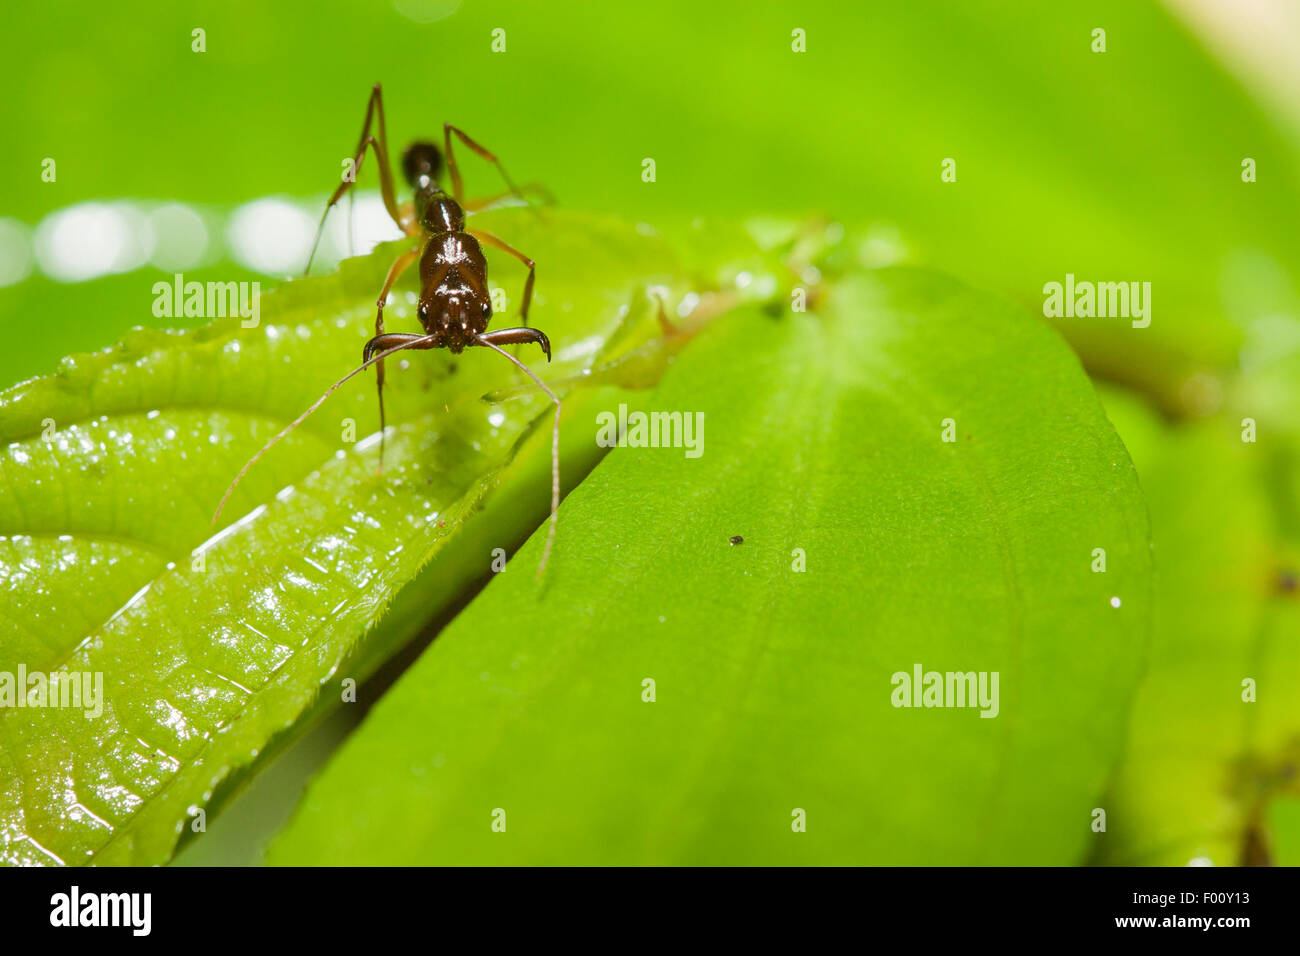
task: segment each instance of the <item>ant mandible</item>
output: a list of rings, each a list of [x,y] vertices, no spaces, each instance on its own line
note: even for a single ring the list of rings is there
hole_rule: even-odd
[[[544,382],[502,345],[536,342],[550,361],[551,347],[546,334],[527,325],[535,274],[535,261],[492,234],[466,226],[466,212],[480,210],[504,197],[465,201],[463,185],[452,147],[453,134],[469,149],[496,165],[512,195],[524,200],[497,157],[450,123],[444,123],[444,149],[453,192],[449,196],[437,182],[442,156],[434,143],[417,141],[407,148],[401,160],[405,178],[414,191],[413,201],[398,208],[389,161],[381,84],[375,84],[368,101],[362,131],[351,165],[352,174],[341,182],[325,206],[304,275],[309,271],[329,212],[355,182],[368,148],[375,151],[385,209],[400,229],[418,243],[393,261],[378,297],[375,334],[363,347],[363,363],[327,389],[306,411],[277,434],[245,464],[227,489],[212,519],[215,524],[233,490],[254,463],[309,416],[338,388],[369,366],[376,365],[380,416],[380,466],[381,470],[386,430],[383,400],[384,359],[402,350],[446,348],[457,354],[469,345],[489,348],[505,357],[531,378],[555,405],[552,445],[551,508],[548,533],[538,574],[545,570],[554,542],[559,500],[559,432],[561,401]],[[487,264],[479,240],[519,259],[528,267],[520,311],[521,327],[486,331],[493,311],[487,287]],[[418,258],[421,289],[416,312],[425,334],[384,332],[383,311],[386,299],[397,280]],[[377,116],[379,137],[371,135],[371,123]]]

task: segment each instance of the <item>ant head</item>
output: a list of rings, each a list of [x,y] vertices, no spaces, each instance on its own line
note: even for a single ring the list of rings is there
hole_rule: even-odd
[[[407,183],[413,187],[437,182],[442,166],[442,154],[435,144],[425,141],[417,141],[408,146],[402,157],[402,167]]]
[[[473,341],[476,336],[485,331],[492,314],[490,296],[468,283],[445,283],[421,296],[417,309],[418,318],[428,334],[442,333],[442,343],[453,352],[458,352]]]

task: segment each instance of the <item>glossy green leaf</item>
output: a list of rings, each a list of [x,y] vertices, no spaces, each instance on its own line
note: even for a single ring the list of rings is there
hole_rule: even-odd
[[[1117,752],[1145,641],[1150,554],[1145,514],[1132,465],[1074,357],[1045,325],[927,271],[891,271],[832,284],[817,314],[740,312],[714,323],[666,374],[647,408],[704,415],[702,455],[689,458],[683,448],[619,448],[564,502],[560,526],[583,545],[558,553],[545,583],[514,571],[499,576],[408,671],[331,762],[270,854],[273,863],[1070,863],[1087,853],[1091,815]],[[895,708],[893,674],[924,670],[999,673],[998,715],[984,720],[978,708]],[[542,544],[536,535],[515,560],[527,566]],[[1094,547],[1107,551],[1106,573],[1091,571]],[[955,419],[955,442],[942,440],[948,418]]]
[[[0,394],[0,468],[6,493],[0,500],[0,673],[82,672],[103,683],[99,708],[7,707],[0,709],[0,861],[12,863],[158,863],[166,860],[190,817],[302,718],[316,699],[338,702],[345,679],[360,680],[416,628],[488,572],[494,547],[509,550],[544,519],[549,502],[549,404],[507,362],[487,351],[412,353],[389,361],[389,435],[383,475],[376,475],[378,441],[373,376],[359,377],[260,462],[235,492],[217,529],[209,521],[224,489],[247,457],[357,361],[373,326],[373,297],[394,250],[349,262],[340,275],[294,283],[264,298],[257,328],[229,318],[192,333],[137,331],[115,350],[68,360],[58,373]],[[618,223],[551,210],[544,221],[513,209],[493,224],[543,262],[532,319],[550,333],[557,352],[548,373],[562,380],[640,348],[658,329],[644,291],[647,281],[679,282],[676,260],[665,244]],[[586,429],[566,428],[564,462],[570,484],[602,453]],[[436,558],[423,593],[404,598],[385,632],[359,642],[400,589]],[[415,328],[411,287],[403,285],[386,315],[389,330]],[[576,426],[584,403],[612,389],[618,376],[604,373],[601,385],[571,393]],[[509,259],[493,268],[508,297],[518,294],[523,270]],[[636,366],[643,385],[657,376],[652,353]],[[511,401],[487,405],[481,396],[503,388],[518,393]]]

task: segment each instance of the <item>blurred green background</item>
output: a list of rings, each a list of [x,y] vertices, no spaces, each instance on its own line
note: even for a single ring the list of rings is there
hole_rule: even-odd
[[[1151,2],[809,3],[660,2],[651,5],[401,0],[391,3],[32,4],[12,11],[4,37],[8,146],[0,158],[6,197],[0,215],[33,227],[54,210],[95,199],[178,200],[212,215],[215,234],[238,205],[269,196],[292,197],[313,213],[355,141],[370,84],[384,82],[393,149],[455,121],[500,154],[518,180],[545,182],[563,203],[647,220],[817,211],[877,227],[879,236],[910,255],[1039,308],[1043,283],[1066,274],[1152,281],[1157,312],[1140,359],[1108,347],[1096,321],[1071,331],[1097,369],[1150,390],[1164,408],[1173,408],[1188,370],[1231,363],[1253,320],[1295,302],[1297,166],[1295,129],[1265,113],[1164,6]],[[51,370],[62,354],[109,345],[131,324],[153,324],[151,285],[164,271],[148,267],[84,283],[49,282],[37,264],[30,277],[0,289],[0,334],[17,346],[0,354],[0,383]],[[471,191],[497,191],[492,170],[466,163]],[[249,278],[223,261],[219,242],[206,258],[218,278]],[[1249,155],[1259,165],[1258,183],[1240,182],[1240,160]],[[658,164],[655,184],[641,182],[641,162],[649,156]],[[957,182],[940,183],[940,162],[956,159]],[[1107,52],[1092,53],[1092,29],[1107,30]],[[57,182],[41,182],[45,157],[57,161]],[[206,30],[206,53],[191,52],[193,29]],[[806,31],[806,53],[791,52],[794,28]],[[492,52],[493,29],[505,30],[506,52]]]
[[[518,181],[544,183],[561,203],[663,225],[696,219],[825,213],[864,237],[858,256],[868,266],[903,260],[935,266],[1040,311],[1043,285],[1072,273],[1081,279],[1152,282],[1152,325],[1134,332],[1125,320],[1066,320],[1059,325],[1092,373],[1145,410],[1115,419],[1125,440],[1199,418],[1231,424],[1243,407],[1291,444],[1275,453],[1266,481],[1278,516],[1260,565],[1272,569],[1294,555],[1300,305],[1297,85],[1277,52],[1297,49],[1295,5],[1281,2],[1238,17],[1231,2],[853,2],[755,3],[671,0],[652,3],[416,1],[233,3],[72,3],[12,7],[4,33],[6,149],[0,152],[0,386],[54,370],[62,355],[109,346],[131,325],[186,324],[154,318],[152,285],[171,273],[165,241],[85,281],[59,281],[44,266],[59,244],[76,255],[78,238],[55,231],[50,215],[79,204],[127,201],[116,220],[85,219],[110,238],[162,203],[181,203],[203,217],[210,241],[184,270],[188,279],[274,279],[299,269],[301,236],[266,233],[260,261],[233,251],[258,239],[256,220],[234,241],[229,231],[245,204],[279,196],[311,223],[356,138],[370,85],[383,81],[392,149],[453,121],[499,154]],[[465,157],[470,193],[496,192],[500,183],[491,168]],[[1258,602],[1275,600],[1269,571],[1243,585]],[[1217,520],[1203,512],[1171,513],[1170,523]],[[941,162],[955,159],[957,182],[941,182]],[[360,182],[373,201],[375,174],[370,160]],[[656,182],[642,182],[644,158],[656,160]],[[1257,163],[1257,182],[1241,181],[1246,157]],[[56,182],[41,181],[46,157],[57,162]],[[102,251],[103,235],[80,236],[90,252]],[[206,52],[191,51],[195,28],[205,30]],[[1092,52],[1096,28],[1106,30],[1106,52]],[[806,53],[791,50],[794,29],[806,34]],[[497,29],[505,31],[505,52],[491,49]]]

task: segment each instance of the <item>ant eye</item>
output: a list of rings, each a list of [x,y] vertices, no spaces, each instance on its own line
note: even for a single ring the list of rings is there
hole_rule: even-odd
[[[482,308],[482,314],[485,318],[490,316],[492,311],[490,303],[484,301]]]

